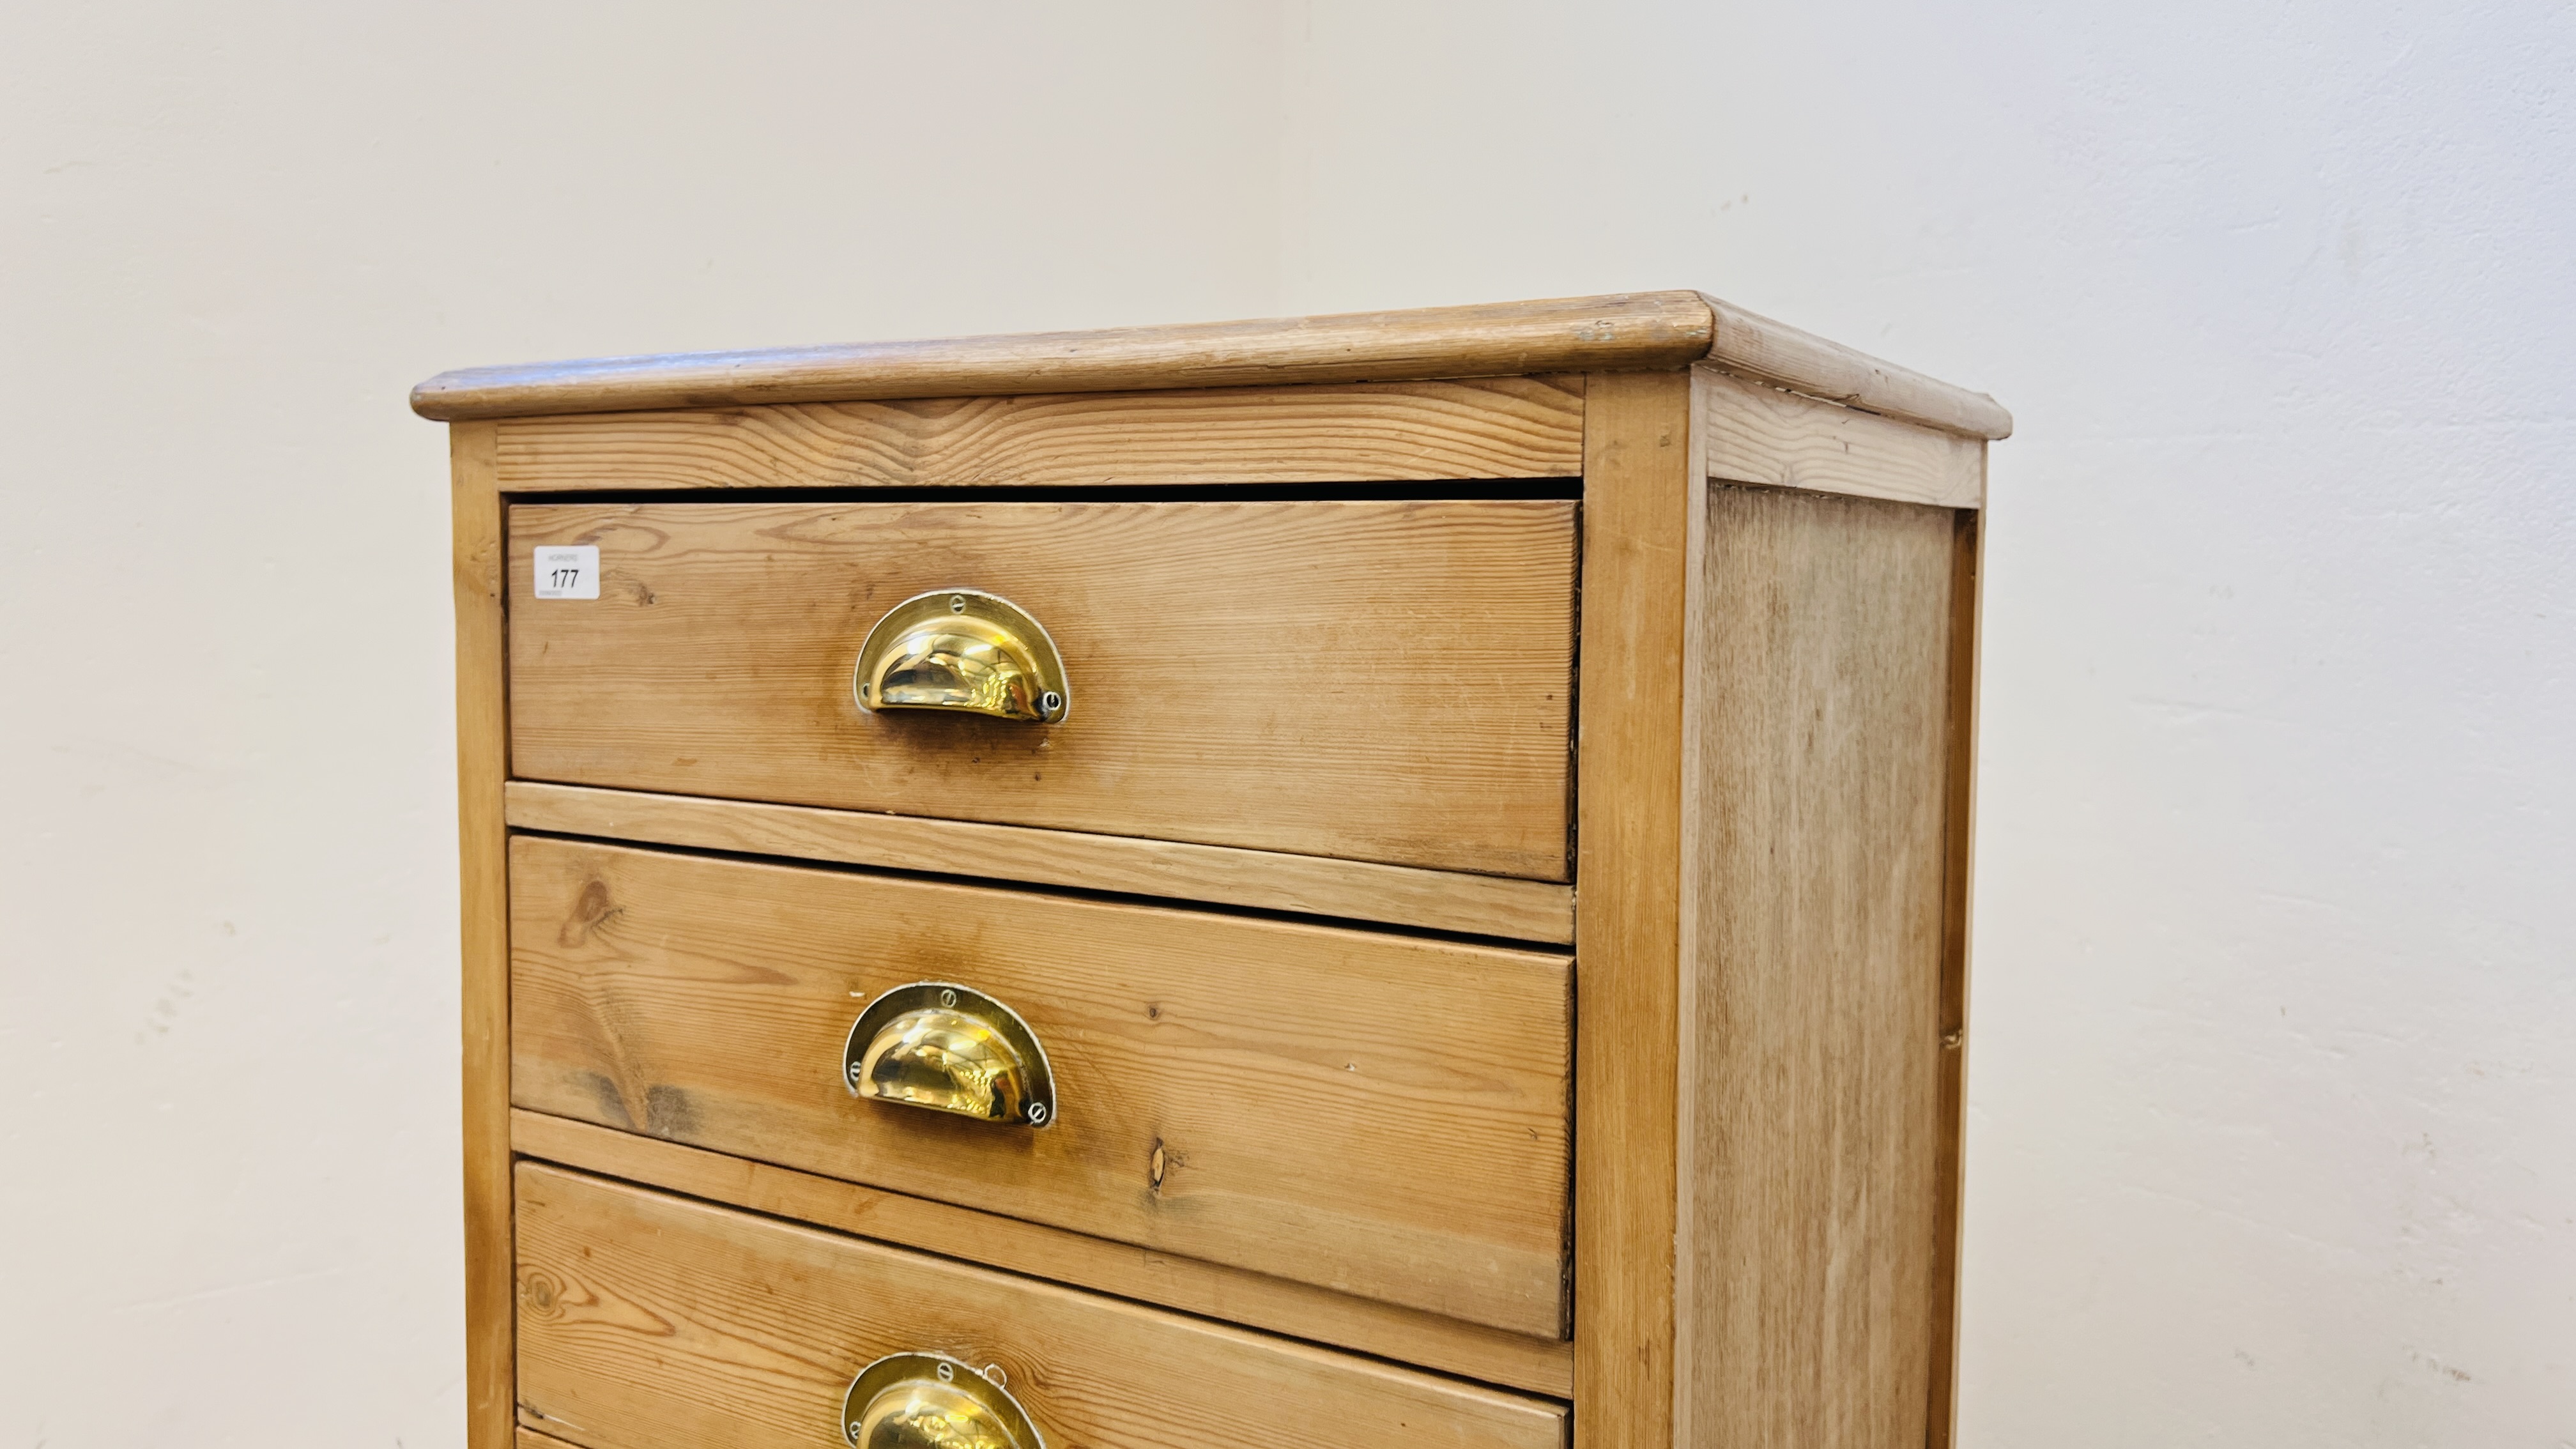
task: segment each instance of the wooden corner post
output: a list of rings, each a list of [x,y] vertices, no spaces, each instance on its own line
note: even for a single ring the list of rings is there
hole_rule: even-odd
[[[1958,1369],[1959,1283],[1962,1246],[1967,1008],[1973,862],[1976,739],[1984,537],[1984,448],[1979,446],[1980,508],[1957,511],[1951,604],[1948,788],[1941,1005],[1943,1056],[1940,1073],[1938,1189],[1933,1280],[1935,1305],[1928,1449],[1948,1449],[1956,1430]]]
[[[515,1427],[511,1165],[509,1103],[508,935],[504,787],[507,771],[504,604],[506,572],[503,501],[498,489],[497,424],[486,421],[451,424],[462,967],[462,1074],[467,1423],[469,1449],[510,1449]]]
[[[1581,612],[1576,903],[1575,1449],[1876,1449],[1946,1443],[1950,1428],[1976,584],[1977,476],[1954,487],[1953,442],[1872,417],[1821,418],[1870,444],[1807,454],[1757,428],[1783,406],[1770,394],[1702,386],[1677,373],[1595,374],[1587,389]],[[1940,487],[1923,487],[1925,457],[1941,463]]]
[[[1575,1295],[1575,1449],[1670,1449],[1674,1445],[1676,1156],[1679,1093],[1686,598],[1693,502],[1706,485],[1694,478],[1689,373],[1597,373],[1587,380],[1578,728]]]

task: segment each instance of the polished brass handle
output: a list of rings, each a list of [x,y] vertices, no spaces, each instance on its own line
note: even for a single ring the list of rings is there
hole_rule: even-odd
[[[856,701],[865,710],[922,709],[957,711],[1036,723],[1060,723],[1070,711],[1069,689],[1061,658],[1046,630],[1024,610],[994,594],[959,587],[918,595],[900,602],[873,626],[861,647],[852,684]]]
[[[1032,1031],[1017,1013],[993,998],[955,983],[924,981],[898,987],[879,995],[864,1008],[844,1044],[843,1079],[853,1095],[993,1121],[1047,1128],[1056,1117],[1052,1077],[1046,1054]]]
[[[1030,1418],[1004,1385],[998,1366],[980,1372],[943,1354],[901,1353],[876,1360],[861,1370],[846,1391],[840,1421],[846,1441],[857,1449],[1044,1449],[1044,1441]]]

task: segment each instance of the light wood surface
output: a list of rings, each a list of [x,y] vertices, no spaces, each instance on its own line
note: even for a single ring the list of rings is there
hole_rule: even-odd
[[[1710,308],[1692,291],[1665,292],[1253,321],[587,360],[467,369],[442,374],[413,389],[414,411],[438,419],[809,402],[1413,380],[1683,366],[1707,353],[1711,331]]]
[[[1555,944],[1572,942],[1572,890],[1561,884],[1162,841],[946,820],[515,781],[507,786],[508,824],[520,829],[1214,903]]]
[[[458,419],[888,400],[1419,381],[1576,372],[1668,369],[1702,361],[1773,385],[1966,436],[1995,439],[2010,435],[2012,419],[1992,398],[1874,358],[1698,292],[1671,291],[1388,312],[1095,331],[608,358],[465,369],[442,374],[413,389],[412,404],[424,417]]]
[[[1653,1449],[1685,1444],[1947,1449],[1953,1434],[1982,444],[2013,429],[1995,401],[1690,292],[1383,314],[472,369],[415,389],[415,407],[455,427],[461,841],[463,849],[469,1443],[473,1449],[652,1449],[818,1442],[866,1337],[945,1311],[964,1357],[1024,1351],[1076,1447],[1350,1438],[1354,1422],[1461,1446]],[[931,976],[983,985],[1036,1021],[1055,1056],[1065,1120],[1042,1134],[854,1100],[835,1074],[847,1024],[876,988]],[[859,711],[848,695],[857,641],[893,601],[940,587],[993,588],[1045,620],[1072,666],[1074,717],[1059,727]],[[531,598],[531,546],[599,543],[608,587],[590,603]],[[1258,501],[1217,487],[1417,484],[1449,500]],[[1163,495],[853,500],[861,489],[1133,488]],[[1475,483],[1581,470],[1582,503],[1474,499]],[[529,1164],[513,1222],[511,1149],[705,1199],[690,1203]],[[1223,1393],[1178,1412],[1119,1391],[1212,1373]],[[542,1314],[509,1296],[512,1254],[544,1273]],[[822,503],[724,499],[728,489],[852,490]],[[1327,919],[1300,921],[1133,903],[1138,896]],[[955,1326],[972,1320],[1025,1338],[987,1351]]]
[[[1710,622],[1693,665],[1695,811],[1687,843],[1690,994],[1682,1009],[1686,1052],[1680,1214],[1687,1257],[1676,1442],[1874,1449],[1925,1442],[1936,1302],[1944,928],[1955,514],[1947,510],[1817,494],[1719,486],[1708,490],[1698,594]]]
[[[1714,335],[1705,360],[1723,370],[1811,396],[1974,438],[2000,439],[2011,435],[2012,416],[1992,398],[1871,357],[1703,294],[1712,315]]]
[[[511,1209],[509,1127],[509,963],[507,866],[502,790],[508,766],[503,664],[503,506],[495,485],[494,427],[467,423],[451,429],[452,581],[455,622],[461,923],[462,1090],[467,1433],[470,1449],[506,1449],[512,1437]]]
[[[926,1350],[997,1369],[1051,1444],[1106,1449],[1193,1449],[1212,1444],[1265,1444],[1287,1449],[1340,1449],[1361,1437],[1453,1449],[1559,1449],[1564,1425],[1560,1406],[1051,1285],[526,1164],[519,1169],[522,1399],[534,1422],[588,1449],[806,1449],[835,1440],[842,1395],[859,1368],[888,1353]]]
[[[1930,1403],[1927,1442],[1929,1449],[1948,1449],[1955,1432],[1959,1313],[1958,1272],[1963,1241],[1964,1091],[1973,858],[1978,679],[1984,526],[1982,514],[1960,514],[1952,552],[1950,660],[1940,1020],[1943,1048],[1936,1150],[1938,1193],[1935,1209]]]
[[[509,491],[952,486],[1208,485],[1572,477],[1581,467],[1582,398],[1580,375],[1402,383],[879,402],[820,403],[508,419],[500,425],[500,478]]]
[[[1693,370],[1694,416],[1702,433],[1698,441],[1711,481],[1776,486],[1964,508],[1976,508],[1981,501],[1984,443],[1964,436],[1898,422],[1885,417],[1751,383],[1704,366]]]
[[[740,1208],[1351,1350],[1560,1399],[1572,1396],[1571,1345],[1489,1328],[1219,1265],[571,1120],[520,1110],[513,1116],[513,1145],[519,1153]]]
[[[1427,501],[525,504],[511,509],[511,699],[514,770],[522,778],[1035,826],[1554,880],[1565,879],[1575,505],[1557,500]],[[884,611],[911,594],[956,586],[991,589],[1030,611],[1052,634],[1070,673],[1071,717],[1048,727],[914,711],[867,714],[850,697],[857,645]],[[580,542],[600,546],[602,594],[592,601],[531,600],[530,546]]]
[[[1575,1449],[1672,1449],[1675,1159],[1684,649],[1683,625],[1691,581],[1684,566],[1691,505],[1703,485],[1693,452],[1689,376],[1673,372],[1594,376],[1588,385],[1579,754],[1575,1272]]]
[[[1568,1188],[1569,962],[1555,955],[1301,924],[524,837],[512,842],[514,1095],[518,1106],[1011,1215],[1551,1339],[1564,1331],[1562,1260]],[[927,978],[988,992],[1024,1017],[1054,1064],[1058,1118],[1043,1132],[858,1099],[838,1079],[844,1043],[862,1004],[892,987]]]

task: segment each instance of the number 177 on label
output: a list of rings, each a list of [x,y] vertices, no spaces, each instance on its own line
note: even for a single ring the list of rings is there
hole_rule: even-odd
[[[535,599],[542,599],[596,600],[600,595],[599,549],[593,545],[541,546],[533,549],[532,568]]]

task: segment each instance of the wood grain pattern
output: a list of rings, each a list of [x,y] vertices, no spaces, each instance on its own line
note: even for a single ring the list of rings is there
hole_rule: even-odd
[[[508,419],[500,423],[500,477],[509,491],[866,487],[1264,484],[1569,477],[1581,471],[1582,400],[1580,375],[1306,387],[803,404]]]
[[[522,837],[512,842],[514,1095],[518,1106],[1029,1219],[1524,1333],[1562,1335],[1570,969],[1565,957],[1317,926]],[[891,987],[922,979],[956,981],[990,993],[1023,1015],[1054,1062],[1058,1120],[1045,1131],[1008,1128],[854,1098],[838,1079],[844,1042],[861,1005]]]
[[[1882,361],[1702,294],[1712,314],[1714,336],[1705,360],[1726,371],[1817,398],[1980,439],[2000,439],[2011,435],[2012,416],[1992,398]]]
[[[1696,812],[1688,838],[1691,998],[1685,1008],[1684,1098],[1696,1105],[1682,1143],[1681,1225],[1690,1263],[1676,1442],[1872,1449],[1925,1443],[1934,1327],[1948,787],[1954,515],[1950,510],[1772,489],[1712,487],[1707,495],[1699,589],[1710,623],[1694,665]]]
[[[1431,502],[1011,502],[525,505],[511,509],[513,765],[522,778],[975,820],[1555,880],[1565,879],[1575,505],[1559,500]],[[867,714],[850,697],[857,645],[886,608],[915,593],[963,585],[1001,592],[1043,621],[1068,662],[1071,717],[1046,728],[918,711]],[[529,546],[579,542],[601,547],[602,597],[593,601],[532,601]]]
[[[486,423],[451,428],[452,584],[455,619],[461,929],[462,1085],[467,1432],[470,1449],[506,1449],[512,1438],[511,1208],[509,1129],[509,959],[506,843],[501,789],[508,770],[504,684],[503,507],[495,485],[494,428]]]
[[[1594,376],[1588,384],[1579,753],[1575,1274],[1575,1449],[1671,1449],[1673,1438],[1675,1179],[1684,638],[1681,626],[1692,581],[1685,567],[1691,504],[1701,486],[1692,447],[1690,377],[1674,372]]]
[[[576,1449],[565,1441],[521,1426],[517,1431],[516,1438],[517,1449]]]
[[[1190,844],[966,822],[515,781],[507,787],[508,821],[515,828],[670,845],[1224,904],[1556,944],[1572,943],[1572,889],[1551,883]]]
[[[959,1206],[892,1192],[522,1109],[513,1114],[513,1146],[521,1154],[740,1208],[1351,1350],[1560,1399],[1572,1396],[1571,1345],[1483,1327],[1269,1276],[1188,1259]]]
[[[1960,435],[1900,423],[1881,416],[1743,381],[1708,367],[1694,368],[1694,419],[1702,434],[1697,441],[1711,481],[1768,485],[1963,508],[1979,506],[1983,479],[1983,443]]]
[[[466,369],[439,375],[413,389],[411,406],[424,417],[447,419],[807,402],[1398,381],[1683,366],[1708,352],[1711,309],[1695,292],[1660,292],[1485,305],[1221,323],[586,360]]]
[[[1981,514],[1958,514],[1952,553],[1951,615],[1940,1021],[1943,1047],[1936,1152],[1937,1198],[1934,1213],[1933,1297],[1928,1449],[1948,1449],[1955,1433],[1964,1157],[1964,1092],[1973,863],[1976,740],[1984,520]]]
[[[1187,1449],[1254,1442],[1286,1449],[1341,1449],[1359,1435],[1442,1449],[1559,1449],[1562,1407],[1077,1291],[526,1164],[519,1169],[521,1394],[534,1423],[588,1449],[804,1449],[833,1440],[842,1395],[859,1367],[892,1352],[931,1351],[998,1368],[1050,1443],[1099,1449]]]

